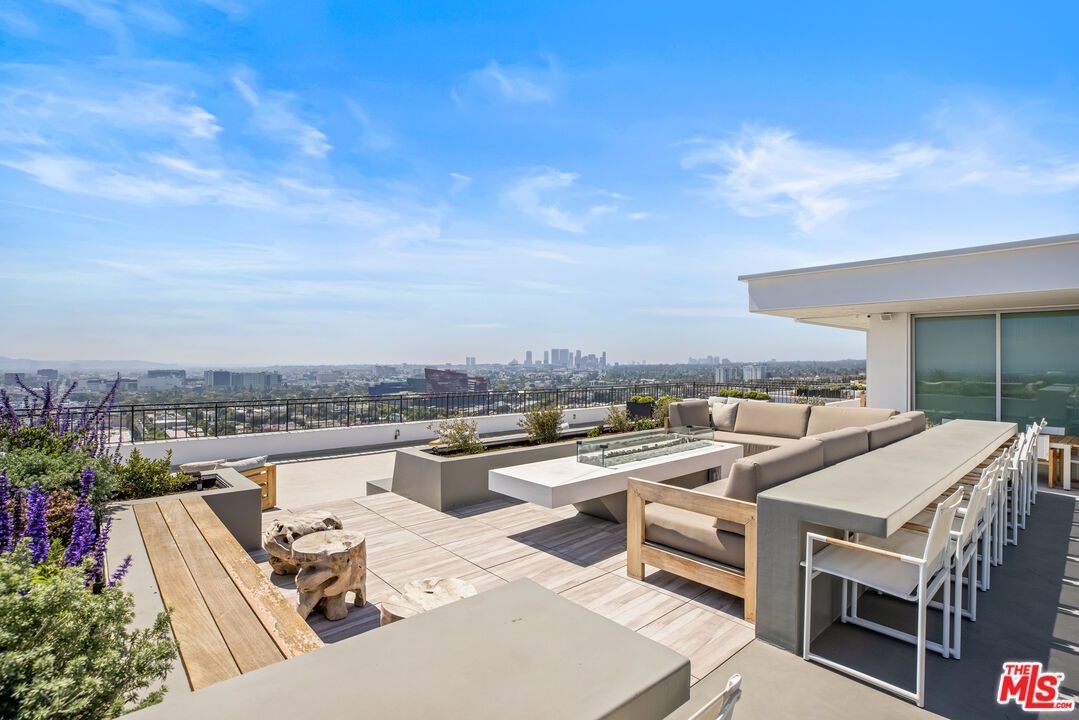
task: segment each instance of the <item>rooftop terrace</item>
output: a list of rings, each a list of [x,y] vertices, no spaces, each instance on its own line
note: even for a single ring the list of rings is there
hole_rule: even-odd
[[[281,512],[316,508],[334,511],[346,527],[361,530],[368,536],[368,606],[352,610],[346,620],[332,623],[312,614],[310,624],[325,642],[332,643],[367,632],[379,625],[378,603],[410,580],[433,575],[463,577],[481,591],[525,577],[690,658],[693,687],[691,701],[671,717],[687,717],[723,687],[732,672],[743,676],[743,696],[736,713],[741,718],[833,718],[859,708],[858,716],[889,718],[968,717],[1025,717],[1019,708],[997,706],[994,693],[1002,662],[1018,659],[1038,660],[1067,676],[1066,694],[1079,697],[1079,548],[1077,494],[1042,488],[1034,515],[1019,547],[1008,547],[1008,563],[993,570],[993,589],[979,600],[979,621],[965,623],[963,660],[958,662],[927,654],[927,705],[924,709],[754,639],[753,626],[742,619],[742,600],[652,567],[642,582],[627,577],[625,526],[577,513],[571,508],[550,509],[510,500],[489,502],[448,512],[437,511],[392,493],[364,496],[367,481],[385,478],[392,470],[392,451],[292,459],[278,464],[279,508],[264,514],[266,524]],[[815,651],[865,667],[869,673],[907,683],[915,651],[862,629],[836,623],[817,640]],[[865,600],[866,615],[899,623],[913,621],[908,608],[876,596]],[[293,577],[272,575],[263,551],[251,555],[287,598],[295,601]]]

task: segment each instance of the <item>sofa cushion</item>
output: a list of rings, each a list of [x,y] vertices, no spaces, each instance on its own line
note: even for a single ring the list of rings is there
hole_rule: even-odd
[[[243,472],[256,469],[265,465],[267,461],[267,456],[263,455],[229,462],[222,463],[219,467],[226,468],[230,468],[239,472]]]
[[[824,467],[830,466],[869,451],[869,434],[865,427],[847,427],[831,431],[807,436],[807,439],[815,439],[821,442],[824,453]]]
[[[915,432],[915,425],[912,419],[897,417],[865,427],[869,434],[869,442],[870,450],[874,450],[910,436]]]
[[[717,403],[712,406],[711,413],[712,425],[716,430],[725,431],[733,431],[739,404],[735,403],[729,404],[723,404]]]
[[[744,403],[739,406],[734,432],[790,438],[800,438],[805,436],[810,409],[808,405],[768,403]]]
[[[716,529],[713,525],[715,518],[679,508],[650,502],[645,508],[645,538],[649,542],[665,546],[719,563],[744,569],[745,538],[741,535]]]
[[[847,427],[861,427],[885,421],[896,414],[895,409],[852,407],[812,406],[810,412],[806,434],[813,435],[824,433]]]
[[[924,411],[910,411],[898,414],[896,418],[909,418],[913,424],[913,434],[925,431],[926,427],[926,417]]]
[[[799,438],[785,438],[770,436],[731,432],[716,430],[713,434],[714,441],[739,444],[743,445],[743,457],[769,450],[773,448],[791,444],[798,442]]]
[[[754,503],[759,492],[818,470],[824,466],[824,454],[822,442],[804,439],[735,461],[727,477],[717,483],[713,494]]]
[[[693,399],[670,404],[669,422],[671,427],[685,427],[689,426],[700,427],[710,427],[711,421],[707,400]]]
[[[179,467],[181,473],[192,475],[203,472],[208,472],[218,468],[226,462],[224,458],[216,460],[202,461],[181,464]]]

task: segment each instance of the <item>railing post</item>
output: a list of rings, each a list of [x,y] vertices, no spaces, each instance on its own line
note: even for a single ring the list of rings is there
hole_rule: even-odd
[[[291,415],[290,408],[291,404],[289,400],[286,399],[285,404],[285,414],[286,418],[285,429],[286,432],[290,431],[291,425]]]
[[[214,402],[214,437],[219,437],[220,411],[220,407],[219,403]]]

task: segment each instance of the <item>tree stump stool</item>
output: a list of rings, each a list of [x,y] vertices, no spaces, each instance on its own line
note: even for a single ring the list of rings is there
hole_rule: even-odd
[[[409,582],[400,594],[392,595],[381,604],[380,625],[384,625],[428,611],[464,598],[476,595],[477,591],[472,585],[458,578],[443,579],[435,577]]]
[[[312,533],[295,540],[291,545],[292,559],[300,568],[296,577],[296,586],[299,593],[297,611],[305,620],[313,609],[318,608],[328,620],[339,620],[347,617],[346,593],[352,590],[355,594],[353,604],[357,607],[364,605],[366,600],[366,555],[365,534],[348,530],[331,530]]]
[[[265,532],[263,545],[269,556],[269,563],[275,573],[281,575],[296,574],[299,568],[292,557],[292,544],[299,538],[317,532],[342,529],[342,522],[332,513],[321,509],[278,516]]]

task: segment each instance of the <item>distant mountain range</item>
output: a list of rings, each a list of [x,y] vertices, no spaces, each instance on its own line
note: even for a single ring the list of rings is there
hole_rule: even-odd
[[[144,371],[152,369],[180,369],[181,365],[135,360],[81,360],[77,361],[41,360],[0,356],[0,371],[7,372],[35,372],[40,369],[45,368],[55,369],[62,372],[85,371]]]

